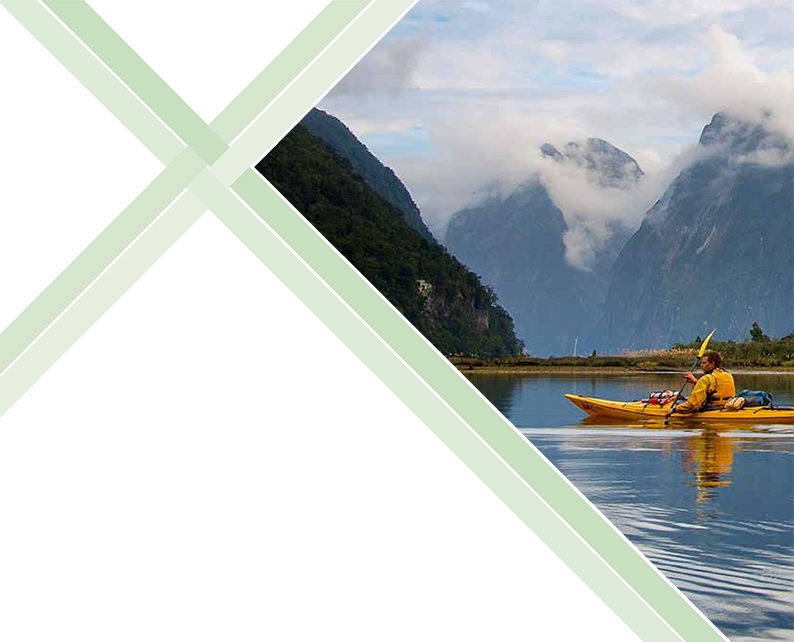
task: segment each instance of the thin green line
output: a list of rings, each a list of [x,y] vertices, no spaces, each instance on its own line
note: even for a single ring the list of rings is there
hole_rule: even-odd
[[[230,154],[227,152],[224,156],[226,160],[222,158],[220,162],[220,167],[212,169],[217,169],[216,175],[219,175],[223,182],[225,184],[236,179],[235,173],[232,169],[239,169],[244,166],[241,163],[241,159],[245,157],[250,157],[253,153],[253,160],[256,160],[261,154],[261,147],[255,154],[253,149],[248,147],[248,145],[253,143],[256,138],[257,143],[261,144],[263,138],[267,138],[268,128],[261,122],[272,118],[270,112],[274,110],[272,108],[268,111],[267,118],[262,119],[251,128],[255,131],[250,131],[240,140],[246,142],[247,146],[238,148],[238,153],[234,154]],[[474,400],[478,405],[472,406],[474,407],[465,410],[468,412],[473,413],[473,417],[478,412],[486,412],[483,416],[487,419],[494,419],[487,413],[494,413],[495,417],[500,421],[495,424],[499,429],[509,428],[498,415],[498,414],[494,412],[469,388],[464,388],[461,390],[467,390],[468,398],[464,396],[463,398],[468,402]],[[439,365],[432,360],[441,357],[431,349],[427,344],[421,343],[421,348],[418,348],[420,352],[417,353],[419,359],[418,364],[421,368],[428,370],[428,375],[434,375],[439,374],[432,371]],[[70,322],[74,319],[72,312],[79,307],[84,298],[90,300],[89,296],[92,291],[88,291],[75,305],[74,307],[66,313],[52,329],[56,331],[51,334],[54,337],[63,330],[60,329],[68,327]],[[288,117],[288,115],[284,109],[285,105],[293,100],[300,102],[301,108],[305,104],[304,97],[299,90],[292,93],[287,101],[285,101],[283,106],[280,100],[274,107],[282,106],[283,113],[276,111],[277,117],[284,119]],[[366,24],[366,20],[373,9],[378,8],[378,12],[388,13],[387,7],[398,3],[379,2],[371,8],[350,30],[351,32],[355,32],[356,28],[359,23]],[[34,349],[39,347],[39,341],[38,343],[15,364],[12,369],[16,370],[19,367],[25,366],[38,354],[38,350]],[[386,305],[386,309],[391,316],[391,321],[386,322],[396,325],[395,327],[402,324],[402,329],[410,332],[412,329],[408,328],[406,322],[401,318],[390,308]],[[500,439],[507,439],[504,444],[499,444],[502,446],[506,444],[509,445],[515,445],[519,442],[514,443],[510,441],[511,438],[502,430],[496,430],[495,435],[490,435],[491,439],[497,443]],[[453,387],[449,388],[454,391],[454,385],[449,383],[453,380],[449,378],[458,374],[451,371],[449,365],[444,362],[444,367],[446,367],[446,374],[442,375],[437,375],[441,377],[440,382],[445,383],[444,377],[448,378],[445,382]],[[565,483],[560,476],[550,467],[535,453],[535,457],[539,460],[537,463],[539,468],[545,468],[549,470],[547,472],[553,473],[557,478],[557,482]],[[574,493],[577,500],[582,503],[585,513],[590,513],[601,521],[603,525],[607,526],[603,519],[594,511],[579,497]],[[350,282],[358,280],[358,284],[367,287],[367,284],[362,281],[360,275],[358,275],[353,271],[351,271],[352,276],[345,276]],[[332,58],[337,55],[343,56],[346,48],[333,46],[333,51],[328,51]],[[98,287],[100,283],[105,284],[108,279],[105,278],[110,274],[116,275],[115,264],[97,283]],[[403,352],[401,349],[397,348],[397,343],[388,338],[388,333],[383,332],[383,336],[388,342],[397,349],[399,353],[405,357],[407,353]],[[286,128],[287,129],[294,120],[294,114],[297,110],[297,106],[293,105],[292,114],[293,112],[293,120],[287,123],[276,136],[276,140]],[[420,375],[425,377],[426,381],[440,392],[444,388],[438,386],[432,382],[432,377],[424,375],[421,371]],[[206,179],[193,187],[196,189],[207,189],[207,186],[211,184],[210,181]],[[479,427],[467,419],[466,419],[470,424],[480,431],[480,434],[488,434],[488,427]],[[455,396],[448,396],[444,393],[444,397],[454,401],[456,409],[460,408],[459,399]],[[525,448],[528,448],[526,441],[518,435],[510,428],[510,434],[518,437]],[[405,399],[413,405],[414,401],[414,394],[409,394]],[[510,455],[511,454],[509,450],[505,450],[501,448],[497,448],[497,451],[505,455],[505,454]],[[288,282],[290,277],[288,272],[280,277],[286,282]],[[389,382],[388,372],[385,372],[381,375],[385,382]],[[303,76],[310,76],[310,72],[316,68],[313,64],[312,68]],[[519,459],[530,461],[532,459],[522,455]],[[316,82],[310,79],[308,83],[304,84],[311,84],[313,81],[315,85],[319,86],[319,81]],[[300,219],[300,218],[289,210],[292,218]],[[51,337],[49,331],[41,340]],[[423,341],[417,335],[413,335],[414,339],[415,340]],[[640,560],[645,563],[644,565],[649,568],[643,557],[639,557]],[[581,533],[587,533],[587,531],[582,529],[576,529]],[[543,486],[533,484],[533,487],[539,488],[543,488]],[[317,63],[324,61],[329,56],[325,56]],[[427,358],[427,364],[421,363],[424,358]],[[676,595],[677,601],[681,603],[680,596]],[[567,490],[570,492],[574,492],[571,488],[566,486]],[[119,264],[125,259],[126,255],[119,260]],[[378,330],[375,325],[371,326],[378,332],[382,330]],[[148,234],[141,238],[140,240],[147,239]],[[103,310],[98,313],[97,318],[105,311]],[[696,638],[694,637],[690,639],[712,639],[710,638]],[[665,638],[657,638],[654,637],[646,639],[667,639]],[[299,86],[300,81],[297,81],[294,86]],[[344,330],[345,327],[339,327],[340,332]],[[351,301],[348,297],[343,294],[346,300]],[[135,246],[132,247],[128,253],[133,251]],[[318,70],[322,67],[316,63]],[[327,278],[325,273],[320,272],[323,276]],[[688,609],[694,614],[697,615],[692,609]],[[304,251],[300,253],[307,257]],[[83,319],[82,322],[85,323],[87,319]],[[349,266],[345,265],[349,271],[350,270]],[[246,163],[245,166],[246,167],[251,163]],[[529,448],[529,452],[535,452]],[[578,510],[582,513],[581,509],[576,509],[574,511]],[[522,476],[527,477],[522,472]],[[617,571],[617,566],[613,565]],[[363,311],[359,309],[360,314]],[[425,351],[424,355],[421,350]],[[237,149],[237,145],[235,145],[235,149]],[[285,206],[282,202],[281,206]],[[342,294],[341,290],[337,290]],[[398,328],[398,330],[398,336],[400,333]],[[10,374],[10,370],[6,375]],[[614,535],[614,531],[610,532]],[[603,595],[601,599],[605,599]],[[724,638],[716,638],[720,640]],[[568,521],[573,525],[573,522]],[[624,546],[627,543],[623,542]],[[544,488],[544,495],[546,492]],[[565,498],[563,492],[563,499]],[[558,523],[560,521],[555,519]],[[670,587],[665,584],[669,589]],[[429,358],[428,355],[432,355]],[[588,532],[588,538],[590,537]],[[5,393],[6,388],[3,392]],[[41,341],[43,343],[47,343],[42,341]]]
[[[354,30],[350,36],[350,31],[345,32],[334,44],[332,48],[328,50],[328,55],[334,56],[336,55],[340,58],[335,65],[326,65],[322,67],[326,74],[318,77],[316,74],[312,76],[313,81],[316,85],[314,91],[316,100],[319,94],[320,94],[341,75],[346,68],[353,62],[349,60],[351,47],[346,44],[348,40],[354,40],[359,49],[357,57],[364,51],[391,26],[394,20],[390,21],[381,25],[379,29],[373,29],[368,39],[361,39],[361,34]],[[15,383],[14,378],[18,376],[22,376],[23,380],[28,382],[28,387],[44,373],[39,371],[34,378],[32,374],[35,369],[31,370],[26,370],[33,357],[29,358],[24,353],[16,363],[7,370],[3,376],[4,386],[8,389],[16,390],[15,395],[9,396],[7,393],[4,398],[7,400],[13,397],[14,401],[28,388],[23,385]],[[35,346],[41,342],[43,346],[50,346],[50,350],[54,351],[59,356],[72,344],[66,345],[63,349],[51,347],[54,345],[51,341],[41,341],[46,337],[50,335],[54,337],[61,336],[58,331],[60,326],[68,322],[64,319],[73,319],[72,313],[68,317],[64,313],[64,316],[52,325],[53,326],[32,345]],[[45,320],[50,324],[64,308],[62,307],[55,312],[58,307],[57,305],[50,305],[46,308],[48,312],[53,313],[51,318]],[[49,361],[40,357],[40,350],[36,350],[33,355],[39,355],[36,362],[40,364],[50,364],[45,367],[48,367],[58,358]],[[256,134],[250,131],[240,138],[240,141],[245,140],[249,141]],[[377,14],[383,19],[388,18],[391,12],[379,11]],[[389,2],[383,4],[390,5],[393,12],[395,5],[402,5],[403,3]],[[292,93],[292,87],[284,95],[284,99],[289,100]],[[97,275],[103,267],[94,265]],[[51,304],[53,299],[48,299],[46,303]],[[143,237],[153,233],[154,228]],[[49,19],[53,19],[49,14],[44,12]],[[335,54],[342,51],[344,55]],[[78,306],[77,309],[82,309],[82,306]],[[0,334],[0,343],[3,338]],[[114,78],[112,82],[117,82]],[[50,291],[54,295],[56,292]],[[64,28],[59,25],[62,30]]]
[[[229,143],[240,134],[247,124],[253,121],[260,113],[263,105],[268,104],[311,63],[318,54],[369,4],[369,0],[334,0],[245,88],[236,99],[225,108],[211,123],[211,127],[225,143]]]
[[[80,297],[47,332],[0,377],[0,417],[6,412],[148,269],[203,213],[206,209],[194,195],[188,192],[180,197],[169,210],[104,273],[97,282]]]
[[[286,248],[206,171],[191,185],[220,215],[221,220],[303,300],[405,403],[531,528],[632,628],[646,640],[670,640],[672,634],[623,583],[513,474],[509,471],[457,417],[379,340]],[[60,319],[56,334],[49,333],[17,362],[11,386],[1,384],[0,415],[71,345],[118,299],[148,268],[205,210],[188,192],[152,229],[152,234],[143,237]],[[170,231],[164,237],[162,228],[167,223]]]
[[[3,0],[2,5],[43,45],[104,105],[164,164],[170,164],[185,148],[150,111],[113,77],[111,73],[84,47],[38,2],[18,2]]]
[[[219,182],[208,180],[206,172],[190,186],[209,209],[293,292],[458,456],[620,617],[643,639],[663,641],[675,639],[675,634],[619,577],[612,569],[595,555],[580,538],[511,471],[476,436],[380,339],[265,226]],[[291,215],[291,209],[278,199],[271,199],[265,207],[273,218]]]
[[[227,148],[228,144],[298,75],[369,4],[370,0],[334,0],[303,29],[298,35],[212,122],[210,128],[89,5],[82,1],[44,0],[45,4],[73,31],[174,131],[211,166]]]
[[[317,87],[329,87],[324,78],[338,79],[373,43],[372,34],[382,35],[413,4],[412,0],[375,1],[320,58],[290,87],[281,100],[270,106],[265,113],[266,117],[259,118],[212,167],[212,172],[224,185],[229,186],[248,168],[256,163],[319,99]]]
[[[4,371],[87,286],[175,199],[184,188],[207,165],[188,147],[160,174],[85,249],[0,335],[0,372]]]
[[[184,101],[106,24],[98,14],[83,1],[60,1],[44,0],[45,4],[136,94],[190,147],[211,166],[228,147]]]
[[[721,634],[685,600],[629,542],[613,528],[607,520],[572,488],[561,474],[555,469],[496,411],[476,393],[469,383],[398,314],[317,232],[306,220],[284,205],[277,193],[255,172],[249,169],[233,184],[233,188],[329,285],[344,300],[444,399],[449,403],[474,430],[533,488],[538,489],[553,508],[677,631],[687,640],[724,640]]]
[[[179,142],[181,154],[174,167],[168,167],[62,273],[0,334],[0,372],[4,371],[31,343],[118,255],[206,166],[193,151],[185,150]],[[139,108],[160,129],[154,137],[178,142],[146,108],[117,82],[115,78],[44,9],[36,3],[5,2],[14,8],[9,10],[58,59],[63,54],[68,69],[97,97],[110,96],[102,103],[124,123],[127,113]],[[223,120],[230,133],[245,128],[249,123],[240,119],[254,117],[271,98],[267,92],[262,95],[259,110],[255,111],[256,93],[266,82],[271,92],[280,93],[292,80],[284,76],[284,69],[303,70],[300,66],[306,58],[313,60],[346,25],[341,23],[341,17],[354,18],[357,13],[352,10],[367,3],[334,2],[334,10],[324,10],[306,29],[313,39],[301,38],[300,47],[291,44],[277,59],[279,63],[272,73],[269,66],[231,103]],[[321,18],[329,20],[331,26],[324,25]]]

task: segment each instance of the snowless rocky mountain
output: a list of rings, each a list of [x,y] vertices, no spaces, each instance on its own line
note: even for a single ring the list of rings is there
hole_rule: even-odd
[[[596,137],[562,146],[542,145],[542,168],[506,194],[494,190],[478,204],[453,214],[444,241],[449,250],[488,284],[515,321],[516,334],[524,340],[530,353],[544,356],[661,347],[703,336],[716,325],[720,339],[744,340],[754,321],[770,336],[785,336],[794,328],[794,145],[789,138],[772,130],[771,118],[750,122],[719,112],[703,130],[694,161],[678,175],[640,222],[626,224],[620,216],[602,219],[601,236],[584,262],[571,259],[571,235],[582,231],[566,200],[548,176],[580,174],[580,184],[615,194],[642,185],[643,171],[630,155]],[[431,243],[435,243],[409,193],[397,176],[369,152],[338,119],[314,109],[302,123],[350,163],[351,168],[401,212],[406,224]],[[590,208],[590,200],[580,198],[580,207]]]
[[[720,339],[744,340],[753,322],[758,322],[768,335],[785,336],[794,329],[794,158],[791,140],[770,130],[764,122],[752,123],[718,112],[699,137],[699,159],[681,172],[646,216],[641,226],[626,244],[615,263],[606,300],[602,335],[606,348],[638,347],[666,347],[675,342],[689,341],[717,326]]]
[[[564,213],[555,203],[542,175],[536,174],[520,185],[506,197],[492,196],[479,205],[456,212],[452,217],[444,241],[454,255],[482,277],[484,282],[493,287],[501,302],[513,317],[518,335],[524,339],[529,352],[543,356],[590,352],[595,346],[593,339],[608,287],[608,278],[615,259],[626,241],[635,230],[613,220],[608,231],[608,241],[600,244],[587,268],[572,265],[567,256],[565,238],[570,229]],[[569,168],[581,168],[590,182],[605,188],[631,188],[644,174],[632,157],[605,141],[591,137],[582,143],[570,142],[560,151],[549,143],[541,147],[542,156]]]

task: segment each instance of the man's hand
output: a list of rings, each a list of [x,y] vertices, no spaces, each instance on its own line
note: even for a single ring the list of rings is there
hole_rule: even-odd
[[[676,394],[670,401],[670,407],[669,411],[665,414],[665,419],[668,419],[676,410],[676,404],[681,398],[680,394]]]
[[[692,372],[687,372],[683,375],[686,380],[686,381],[693,384],[697,384],[697,379]]]

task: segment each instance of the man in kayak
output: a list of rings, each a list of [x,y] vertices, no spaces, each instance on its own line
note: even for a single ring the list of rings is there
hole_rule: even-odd
[[[700,364],[704,374],[700,379],[696,378],[692,372],[687,372],[684,376],[687,381],[696,385],[687,401],[675,406],[674,412],[684,414],[697,411],[707,406],[711,409],[722,407],[726,401],[735,395],[735,385],[732,375],[721,368],[723,358],[717,351],[705,351]]]

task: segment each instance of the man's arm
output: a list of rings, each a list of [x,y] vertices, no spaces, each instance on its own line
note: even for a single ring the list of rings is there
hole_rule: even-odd
[[[687,401],[677,406],[674,410],[678,413],[686,413],[696,411],[700,409],[705,404],[713,377],[710,375],[703,375],[697,382]]]

